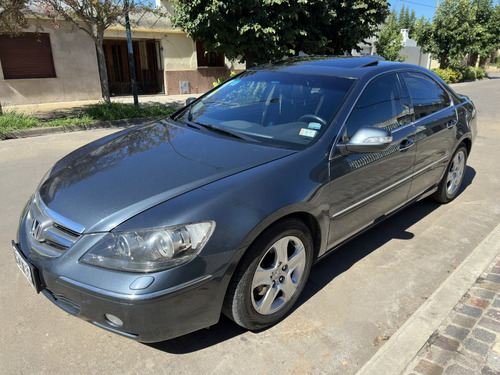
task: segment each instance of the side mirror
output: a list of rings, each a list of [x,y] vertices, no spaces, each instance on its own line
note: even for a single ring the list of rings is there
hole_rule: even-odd
[[[393,140],[392,133],[386,129],[374,127],[360,127],[354,134],[349,141],[338,145],[341,154],[345,156],[352,153],[368,153],[381,152],[387,150],[390,146]]]
[[[185,106],[189,105],[190,104],[196,100],[198,99],[195,97],[190,97],[188,98],[187,98],[185,102]]]

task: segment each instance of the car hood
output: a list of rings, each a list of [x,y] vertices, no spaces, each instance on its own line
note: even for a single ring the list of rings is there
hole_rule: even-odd
[[[64,158],[55,166],[47,179],[39,189],[40,198],[50,210],[84,227],[87,233],[111,230],[117,225],[139,213],[160,203],[209,183],[294,153],[294,151],[258,145],[194,130],[162,121],[158,121],[87,145]]]

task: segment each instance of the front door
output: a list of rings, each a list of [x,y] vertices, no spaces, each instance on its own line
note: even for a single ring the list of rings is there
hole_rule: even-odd
[[[160,63],[159,42],[155,41],[133,41],[134,58],[137,86],[139,94],[154,94],[163,92],[163,74],[160,68]],[[111,95],[132,95],[132,89],[128,57],[127,42],[124,40],[104,40],[103,45],[105,52],[109,86]]]
[[[457,114],[455,109],[452,105],[451,99],[447,92],[433,79],[421,73],[413,72],[401,74],[412,99],[416,130],[416,151],[415,174],[410,191],[410,198],[416,197],[437,184],[443,175],[453,153],[453,146],[457,136]]]
[[[415,158],[415,147],[413,147],[415,128],[412,124],[408,98],[402,92],[399,77],[395,74],[389,74],[372,81],[365,89],[348,119],[343,132],[343,141],[349,140],[357,129],[369,126],[386,128],[392,132],[393,141],[389,149],[383,152],[352,154],[344,156],[337,152],[330,162],[330,182],[331,192],[329,246],[334,246],[357,232],[382,218],[387,214],[407,202]]]

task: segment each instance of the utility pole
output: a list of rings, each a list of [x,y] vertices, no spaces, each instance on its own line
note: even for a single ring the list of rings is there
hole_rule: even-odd
[[[124,0],[125,14],[126,28],[127,42],[128,58],[130,75],[133,95],[134,99],[134,104],[138,106],[138,93],[136,75],[135,68],[135,64],[132,40],[131,35],[130,23],[129,18],[129,0]]]

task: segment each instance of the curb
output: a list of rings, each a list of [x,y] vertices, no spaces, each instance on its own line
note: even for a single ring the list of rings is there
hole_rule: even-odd
[[[435,331],[461,298],[471,287],[482,273],[500,252],[500,224],[490,233],[457,268],[444,282],[415,312],[356,374],[361,375],[371,375],[375,374],[398,375],[402,373]]]
[[[0,132],[0,140],[5,140],[26,138],[61,133],[66,133],[78,131],[82,131],[102,128],[123,127],[128,127],[145,123],[159,119],[165,116],[159,116],[157,117],[146,117],[138,118],[96,122],[88,124],[81,124],[64,126],[32,128],[24,130],[15,131],[4,133]]]

